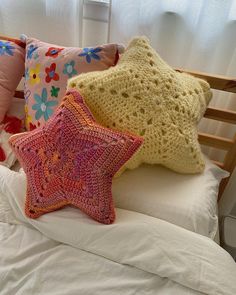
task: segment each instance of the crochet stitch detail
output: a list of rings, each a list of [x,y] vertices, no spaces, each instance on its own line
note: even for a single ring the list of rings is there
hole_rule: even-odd
[[[95,117],[103,126],[122,131],[128,131],[143,137],[144,143],[137,153],[126,163],[125,167],[131,169],[135,168],[144,162],[151,164],[161,164],[177,172],[184,173],[195,173],[202,172],[205,166],[204,159],[198,142],[197,125],[203,115],[212,96],[208,83],[184,73],[177,72],[164,62],[150,45],[148,39],[144,37],[132,39],[127,49],[116,66],[102,72],[92,72],[75,77],[69,80],[68,87],[78,89]]]
[[[93,117],[78,92],[72,91],[67,93],[60,106],[52,117],[44,126],[32,131],[14,135],[10,139],[10,143],[18,158],[27,176],[27,191],[25,207],[25,212],[28,217],[36,218],[43,214],[59,209],[66,205],[73,205],[77,207],[99,222],[107,224],[111,223],[115,220],[115,215],[111,191],[112,177],[135,152],[142,143],[142,138],[125,133],[123,133],[105,128],[96,123]]]

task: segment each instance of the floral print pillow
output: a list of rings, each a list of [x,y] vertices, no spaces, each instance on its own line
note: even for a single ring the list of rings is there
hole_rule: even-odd
[[[9,108],[16,89],[18,85],[24,74],[25,44],[18,40],[9,38],[1,37],[0,35],[0,124],[2,123],[3,119]]]
[[[43,125],[50,118],[61,101],[66,91],[67,79],[79,74],[93,71],[104,70],[115,65],[118,59],[118,44],[109,44],[93,47],[95,48],[82,48],[64,47],[46,43],[32,38],[26,38],[25,81],[25,98],[26,102],[25,109],[26,116],[25,123],[27,130],[32,130]]]

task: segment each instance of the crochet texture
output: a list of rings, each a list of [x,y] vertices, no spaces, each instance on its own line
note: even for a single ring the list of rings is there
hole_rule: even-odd
[[[204,161],[198,141],[197,130],[197,124],[202,117],[212,96],[208,83],[189,75],[176,72],[160,58],[154,49],[150,46],[147,38],[141,37],[132,40],[127,49],[116,66],[102,72],[96,72],[80,75],[69,80],[68,87],[78,89],[95,117],[102,125],[123,131],[129,131],[144,137],[144,144],[130,161],[124,167],[132,169],[138,166],[143,162],[151,164],[161,164],[180,173],[193,173],[202,172],[204,168]]]
[[[97,124],[77,91],[73,91],[68,93],[52,118],[44,126],[32,131],[14,135],[10,139],[10,143],[18,158],[27,176],[27,191],[25,207],[25,212],[28,217],[36,218],[45,213],[50,212],[70,204],[76,206],[96,220],[102,223],[108,224],[113,222],[115,218],[111,189],[113,175],[117,172],[124,163],[129,159],[142,143],[142,138],[123,133],[105,128]]]

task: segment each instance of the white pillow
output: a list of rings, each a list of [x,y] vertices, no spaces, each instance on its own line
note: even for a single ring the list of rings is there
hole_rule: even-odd
[[[113,196],[116,207],[138,212],[162,219],[187,229],[209,237],[214,239],[218,228],[217,203],[218,189],[221,179],[227,177],[229,173],[219,168],[206,158],[206,166],[205,170],[202,174],[188,175],[179,174],[157,165],[143,165],[134,170],[127,171],[118,178],[113,181]]]

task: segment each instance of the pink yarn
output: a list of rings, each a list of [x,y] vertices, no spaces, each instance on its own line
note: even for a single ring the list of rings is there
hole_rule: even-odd
[[[142,142],[142,138],[125,133],[116,131],[103,127],[96,123],[91,113],[78,92],[73,90],[67,93],[62,102],[62,103],[53,116],[44,126],[32,131],[14,135],[10,139],[10,143],[18,158],[27,176],[27,192],[25,208],[25,212],[28,217],[36,218],[43,214],[59,209],[66,205],[73,205],[77,207],[99,222],[106,224],[112,223],[115,218],[115,214],[111,190],[113,176],[136,151],[140,146]]]

